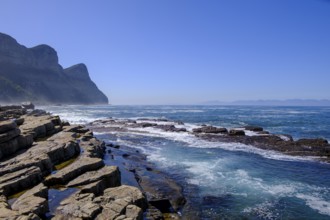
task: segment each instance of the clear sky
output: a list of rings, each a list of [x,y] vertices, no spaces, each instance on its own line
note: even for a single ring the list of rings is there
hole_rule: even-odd
[[[213,100],[227,101],[238,100],[308,98],[321,99],[330,99],[330,0],[115,0],[55,0],[51,1],[39,0],[0,0],[0,32],[11,35],[20,43],[29,47],[44,43],[56,48],[62,66],[67,67],[81,62],[87,65],[92,79],[109,98],[111,104],[190,104]]]

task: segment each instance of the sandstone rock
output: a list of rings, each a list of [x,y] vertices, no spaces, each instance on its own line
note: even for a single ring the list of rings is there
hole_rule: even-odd
[[[126,211],[125,213],[126,217],[131,218],[135,220],[142,220],[143,218],[143,210],[140,208],[134,205],[129,205],[126,207]]]
[[[118,167],[114,166],[106,166],[98,170],[87,172],[79,176],[67,184],[67,187],[75,187],[85,185],[102,180],[104,180],[106,185],[106,188],[111,187],[115,187],[120,185],[121,181],[120,171],[119,171]]]
[[[5,133],[0,134],[0,143],[3,143],[8,141],[18,136],[19,134],[20,136],[20,129],[16,128],[15,129],[8,131]]]
[[[146,208],[146,201],[142,193],[138,188],[130,186],[122,185],[122,186],[111,188],[105,190],[103,196],[96,198],[94,201],[104,206],[102,212],[96,219],[100,220],[107,219],[113,220],[118,219],[138,219],[138,220],[142,219],[142,210]]]
[[[102,197],[103,204],[109,203],[118,199],[123,199],[129,201],[130,204],[133,204],[143,209],[145,209],[147,206],[146,200],[144,196],[141,191],[137,188],[132,186],[122,185],[122,186],[111,188],[106,189]]]
[[[32,167],[26,168],[12,173],[8,173],[2,176],[1,175],[0,184],[0,189],[3,190],[3,195],[7,196],[11,195],[28,188],[37,184],[42,181],[42,176],[40,168],[34,166]]]
[[[54,219],[93,219],[100,213],[102,209],[100,205],[96,203],[93,202],[94,196],[92,193],[80,194],[82,193],[77,193],[61,202],[55,213],[56,215]]]
[[[196,133],[215,133],[213,134],[222,133],[226,133],[228,132],[226,128],[221,128],[210,126],[204,126],[200,128],[197,128],[193,129],[193,132]]]
[[[105,150],[105,143],[100,141],[95,138],[91,138],[86,141],[83,137],[82,140],[80,142],[80,146],[82,150],[82,154],[87,156],[90,157],[94,157],[103,158]]]
[[[41,116],[25,116],[25,122],[23,125],[19,126],[23,133],[28,133],[33,134],[33,139],[42,138],[54,134],[55,126],[60,124],[58,117],[53,117],[49,115],[45,115]]]
[[[33,213],[39,216],[45,216],[45,215],[48,211],[48,188],[43,185],[44,184],[40,184],[28,191],[22,195],[14,202],[12,206],[12,210],[18,211],[21,214],[28,214]]]
[[[104,164],[103,160],[99,158],[79,157],[76,161],[64,168],[60,170],[56,173],[50,176],[45,179],[45,184],[49,186],[52,185],[63,184],[61,185],[65,184],[71,180],[86,172],[96,170],[103,166],[104,166]]]

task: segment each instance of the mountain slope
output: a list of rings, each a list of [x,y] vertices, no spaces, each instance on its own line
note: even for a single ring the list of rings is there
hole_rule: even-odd
[[[87,68],[84,64],[80,64],[64,69],[58,62],[58,58],[57,53],[54,49],[47,45],[41,45],[31,48],[27,48],[17,43],[15,39],[5,34],[0,33],[0,102],[13,102],[32,101],[36,103],[49,104],[53,103],[60,104],[108,104],[108,98],[101,92],[90,78]]]

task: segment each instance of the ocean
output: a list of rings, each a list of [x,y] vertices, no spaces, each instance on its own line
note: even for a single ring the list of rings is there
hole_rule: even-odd
[[[184,194],[197,210],[201,219],[330,219],[330,164],[319,162],[316,158],[307,157],[289,156],[277,152],[259,149],[253,146],[235,143],[227,143],[211,142],[199,139],[190,133],[180,132],[167,132],[153,127],[145,128],[143,132],[133,129],[128,132],[102,133],[96,133],[97,137],[105,141],[128,146],[138,149],[147,155],[147,159],[155,164],[158,168],[174,178],[184,189]],[[241,127],[247,125],[257,125],[274,134],[290,134],[294,139],[305,138],[324,138],[330,141],[330,107],[272,107],[250,106],[110,106],[49,106],[41,108],[57,115],[73,124],[85,124],[100,119],[112,118],[133,119],[141,118],[147,119],[166,119],[170,121],[184,121],[183,127],[190,130],[204,124],[230,128]]]

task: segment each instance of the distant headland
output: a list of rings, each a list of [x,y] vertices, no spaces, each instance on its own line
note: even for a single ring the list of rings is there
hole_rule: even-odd
[[[108,99],[98,88],[90,78],[87,68],[85,64],[78,64],[65,69],[58,63],[58,59],[57,52],[51,47],[47,45],[39,45],[32,48],[28,48],[18,43],[15,39],[8,35],[0,33],[0,103],[15,103],[27,101],[32,101],[38,104],[108,104]]]

